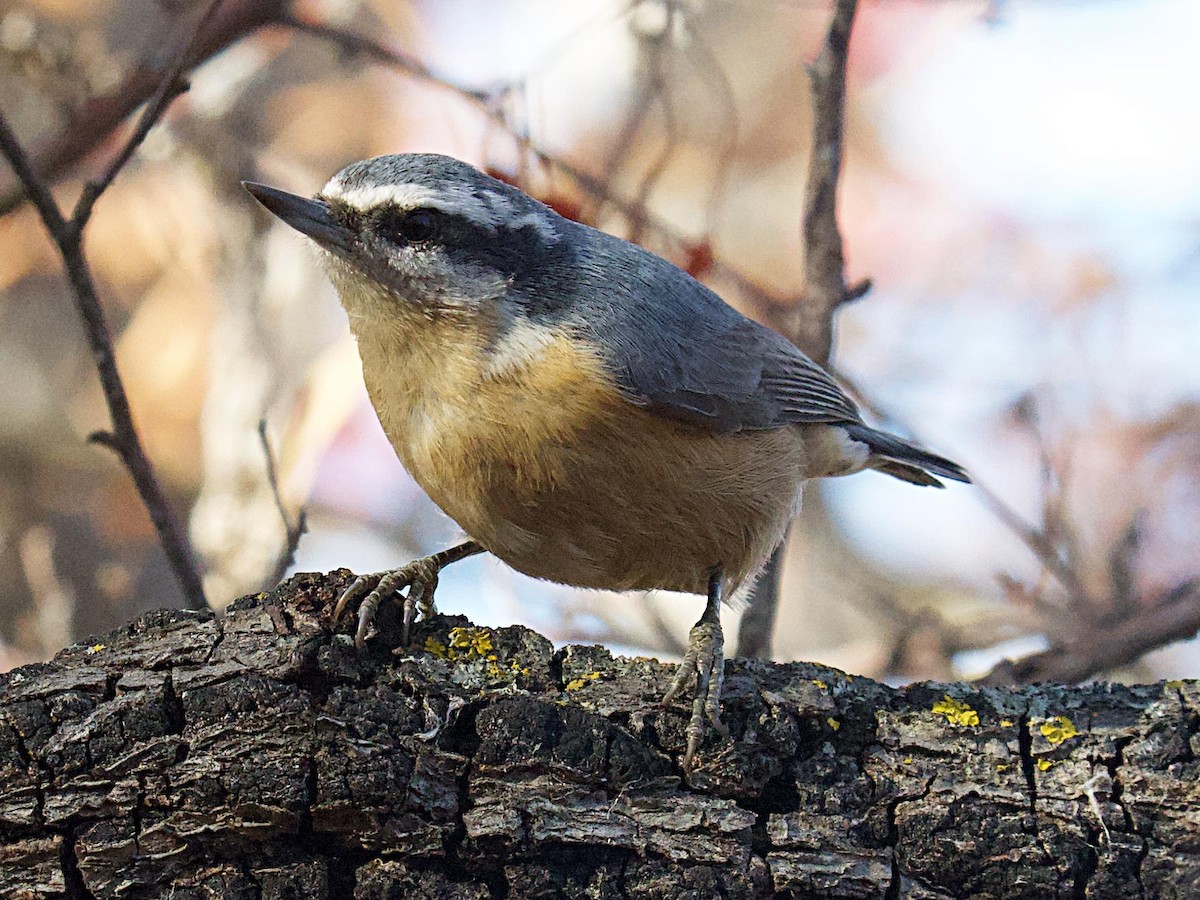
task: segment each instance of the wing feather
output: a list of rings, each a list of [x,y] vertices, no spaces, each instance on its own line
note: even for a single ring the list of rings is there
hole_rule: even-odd
[[[658,414],[719,432],[777,428],[790,423],[861,423],[860,412],[829,374],[780,334],[741,315],[713,292],[662,259],[623,242],[617,254],[611,242],[618,240],[597,232],[587,255],[604,254],[605,266],[596,260],[592,271],[612,271],[614,258],[620,260],[618,278],[597,279],[595,287],[581,303],[583,314],[572,318],[599,349],[627,399]]]

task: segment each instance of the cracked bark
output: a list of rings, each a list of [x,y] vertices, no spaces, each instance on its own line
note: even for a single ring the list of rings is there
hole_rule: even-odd
[[[158,612],[108,636],[0,677],[0,895],[7,897],[629,897],[1184,897],[1200,895],[1199,685],[994,687],[922,684],[898,690],[815,665],[732,659],[727,665],[725,708],[733,740],[710,736],[689,777],[679,769],[689,710],[658,704],[672,671],[654,660],[614,658],[600,647],[553,647],[524,628],[478,629],[450,616],[424,626],[422,650],[394,654],[399,624],[389,608],[367,656],[357,657],[348,634],[331,635],[324,623],[348,575],[298,576],[274,592],[238,601],[222,622],[197,612]]]

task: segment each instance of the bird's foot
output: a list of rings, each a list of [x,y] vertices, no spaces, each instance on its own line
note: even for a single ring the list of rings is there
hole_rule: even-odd
[[[670,703],[685,690],[695,673],[697,687],[687,731],[688,742],[683,761],[684,770],[689,770],[704,733],[706,717],[723,737],[728,737],[729,729],[721,720],[720,701],[724,675],[723,635],[719,621],[707,621],[703,619],[690,630],[686,654],[669,689],[663,699],[664,705]]]
[[[407,591],[401,598],[403,610],[401,642],[407,646],[412,625],[419,609],[423,620],[431,618],[435,614],[434,597],[440,570],[445,563],[438,555],[417,559],[404,566],[384,572],[359,576],[340,597],[333,612],[332,621],[336,625],[348,605],[362,597],[358,612],[358,623],[355,635],[355,645],[359,652],[363,652],[379,607],[385,597],[394,597],[407,587]]]

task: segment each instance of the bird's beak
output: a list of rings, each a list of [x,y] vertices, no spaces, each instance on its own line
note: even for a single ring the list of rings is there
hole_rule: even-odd
[[[242,182],[243,187],[270,212],[290,226],[313,240],[322,247],[333,252],[348,253],[352,250],[354,233],[331,218],[328,204],[323,200],[306,198],[264,185],[251,182]]]

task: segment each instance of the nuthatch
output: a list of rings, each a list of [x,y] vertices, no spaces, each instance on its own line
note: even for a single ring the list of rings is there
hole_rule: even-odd
[[[687,273],[636,245],[563,217],[519,190],[448,156],[416,154],[384,156],[352,164],[334,176],[314,200],[253,183],[245,186],[269,211],[316,242],[356,335],[369,395],[395,451],[411,475],[471,539],[457,547],[379,575],[362,577],[342,596],[334,615],[363,595],[357,640],[361,648],[381,598],[405,589],[405,630],[419,607],[428,616],[440,568],[485,549],[527,575],[575,586],[619,590],[658,588],[707,594],[706,610],[690,634],[687,655],[664,700],[669,702],[697,677],[685,764],[690,764],[708,718],[724,733],[718,711],[724,663],[719,611],[723,596],[751,580],[781,540],[799,505],[804,480],[874,469],[918,485],[942,486],[935,476],[968,481],[960,466],[865,424],[857,408],[828,374],[784,337],[740,314]]]

